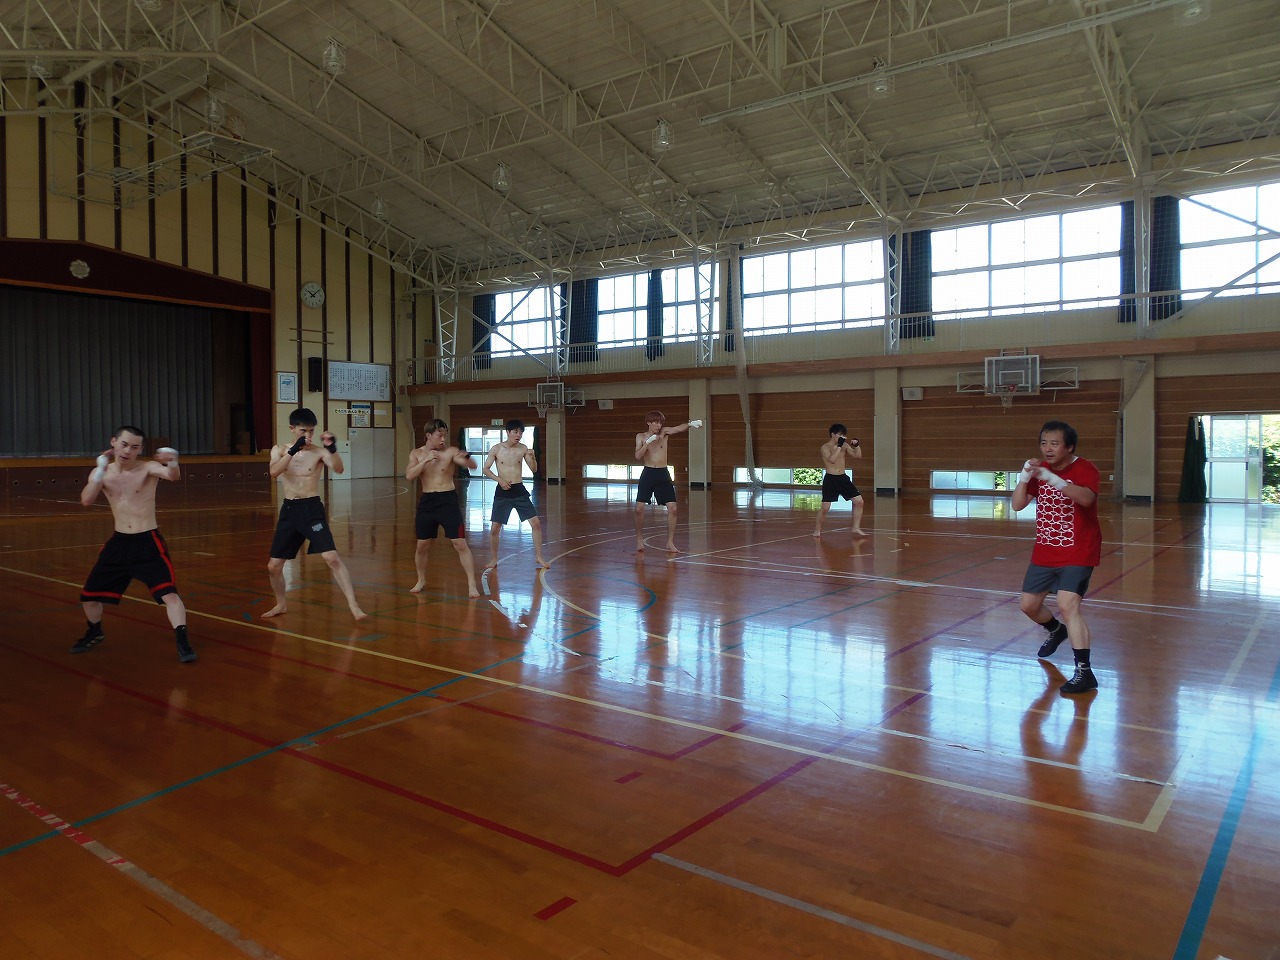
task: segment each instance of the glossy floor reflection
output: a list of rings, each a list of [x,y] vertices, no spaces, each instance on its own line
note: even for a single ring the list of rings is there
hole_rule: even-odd
[[[1274,960],[1280,922],[1268,907],[1280,892],[1277,736],[1280,513],[1273,508],[1103,505],[1104,555],[1086,603],[1101,691],[1075,699],[1056,693],[1072,666],[1066,646],[1048,663],[1034,657],[1042,636],[1016,606],[1034,524],[998,497],[871,500],[859,539],[838,509],[815,540],[811,493],[682,490],[678,556],[665,554],[662,516],[650,508],[645,552],[637,554],[626,485],[537,487],[551,569],[537,575],[528,528],[511,522],[481,600],[472,601],[452,547],[434,543],[427,590],[413,596],[413,496],[401,480],[335,482],[325,493],[337,538],[369,620],[356,625],[319,557],[286,564],[290,612],[270,622],[266,561],[276,510],[268,492],[162,490],[161,527],[172,548],[200,662],[179,665],[164,615],[138,588],[105,618],[106,642],[86,656],[66,652],[83,627],[76,593],[111,525],[106,509],[10,495],[0,519],[0,582],[14,607],[0,638],[0,885],[0,957],[547,957],[1216,958]],[[478,568],[487,564],[490,482],[471,482],[465,509]]]

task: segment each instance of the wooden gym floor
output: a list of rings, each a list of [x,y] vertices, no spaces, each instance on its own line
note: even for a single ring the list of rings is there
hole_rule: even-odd
[[[105,618],[106,642],[85,656],[67,652],[84,628],[76,593],[111,525],[106,507],[15,496],[0,520],[0,585],[8,606],[0,638],[0,958],[30,958],[530,958],[944,958],[1273,959],[1280,956],[1280,727],[1280,513],[1275,508],[1103,505],[1105,549],[1086,607],[1102,690],[1074,700],[1057,695],[1072,658],[1064,645],[1050,665],[1034,657],[1041,635],[1016,606],[1034,523],[999,499],[905,497],[868,503],[865,540],[851,538],[847,503],[832,512],[822,541],[812,539],[814,494],[681,491],[680,557],[662,554],[662,518],[650,507],[647,551],[638,557],[625,485],[537,488],[552,568],[536,577],[528,527],[508,526],[485,599],[470,602],[452,547],[436,542],[427,591],[412,597],[413,497],[402,480],[333,482],[324,497],[369,620],[356,626],[318,557],[289,563],[290,612],[271,623],[258,618],[271,602],[265,567],[276,512],[271,493],[161,488],[161,525],[174,554],[199,663],[179,664],[165,615],[138,586]],[[487,562],[490,483],[470,484],[467,522],[479,568]]]

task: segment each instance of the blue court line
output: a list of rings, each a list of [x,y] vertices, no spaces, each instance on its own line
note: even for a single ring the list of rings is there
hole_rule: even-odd
[[[1240,817],[1252,779],[1257,756],[1264,739],[1259,728],[1255,727],[1246,756],[1213,844],[1185,922],[1182,933],[1172,956],[1174,960],[1195,960],[1204,934],[1239,823]],[[1274,703],[1280,694],[1280,667],[1277,667],[1265,699]]]
[[[80,828],[154,800],[293,747],[306,745],[315,738],[334,730],[420,698],[428,697],[449,686],[467,680],[469,676],[458,676],[355,715],[343,719],[220,767],[72,823],[73,827]],[[63,835],[61,831],[55,830],[0,849],[0,858],[49,839]],[[484,666],[473,673],[479,674],[523,658],[523,653]]]

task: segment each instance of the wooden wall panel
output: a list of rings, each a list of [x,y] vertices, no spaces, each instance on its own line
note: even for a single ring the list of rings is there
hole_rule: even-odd
[[[873,474],[873,390],[865,389],[811,392],[754,394],[749,398],[756,466],[773,468],[822,467],[819,449],[829,436],[829,427],[834,422],[845,423],[851,437],[857,437],[864,446],[864,457],[852,462],[855,480],[862,489],[870,489]],[[710,477],[712,483],[733,483],[733,469],[746,466],[745,433],[739,397],[735,394],[713,396],[710,417],[713,438]]]
[[[1252,374],[1194,377],[1171,377],[1158,379],[1156,385],[1156,499],[1161,502],[1176,502],[1180,485],[1188,417],[1194,414],[1261,412],[1280,412],[1280,400],[1273,376]]]
[[[1079,433],[1078,453],[1095,463],[1102,477],[1100,496],[1108,499],[1112,494],[1109,478],[1115,471],[1116,412],[1119,404],[1119,382],[1114,380],[1083,382],[1079,389],[1016,399],[1007,411],[998,400],[979,393],[960,393],[940,388],[927,390],[925,400],[902,402],[901,459],[901,490],[908,493],[928,492],[931,470],[1012,470],[1038,453],[1038,430],[1049,419],[1065,420]]]
[[[3,164],[3,176],[0,180],[0,187],[5,194],[7,228],[9,237],[38,238],[40,234],[39,211],[39,178],[38,165],[30,161],[38,151],[38,124],[34,117],[2,117],[0,122],[5,124],[5,156],[0,160]]]
[[[566,450],[565,455],[565,474],[567,479],[581,479],[584,464],[640,464],[635,455],[635,437],[646,428],[645,415],[655,409],[662,411],[669,425],[680,425],[689,419],[689,402],[687,396],[673,396],[615,399],[611,410],[601,410],[593,400],[565,417]],[[687,442],[683,435],[668,442],[668,462],[674,469],[676,484],[687,483],[689,456]]]

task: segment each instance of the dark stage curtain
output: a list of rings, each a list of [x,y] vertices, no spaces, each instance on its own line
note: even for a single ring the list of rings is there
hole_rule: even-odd
[[[1202,418],[1193,416],[1188,419],[1180,486],[1177,502],[1194,503],[1207,503],[1207,490],[1206,473],[1207,455]]]
[[[1149,281],[1151,292],[1175,291],[1150,297],[1147,316],[1152,322],[1165,319],[1182,310],[1180,267],[1180,215],[1177,196],[1162,196],[1153,198]],[[1120,293],[1125,298],[1121,302],[1117,318],[1119,322],[1136,322],[1139,307],[1134,297],[1136,290],[1136,247],[1134,202],[1121,203]]]
[[[570,363],[593,361],[598,357],[597,343],[599,334],[598,325],[598,279],[592,278],[573,282],[567,326],[568,336],[568,359]],[[568,298],[567,285],[562,285],[562,296]]]

